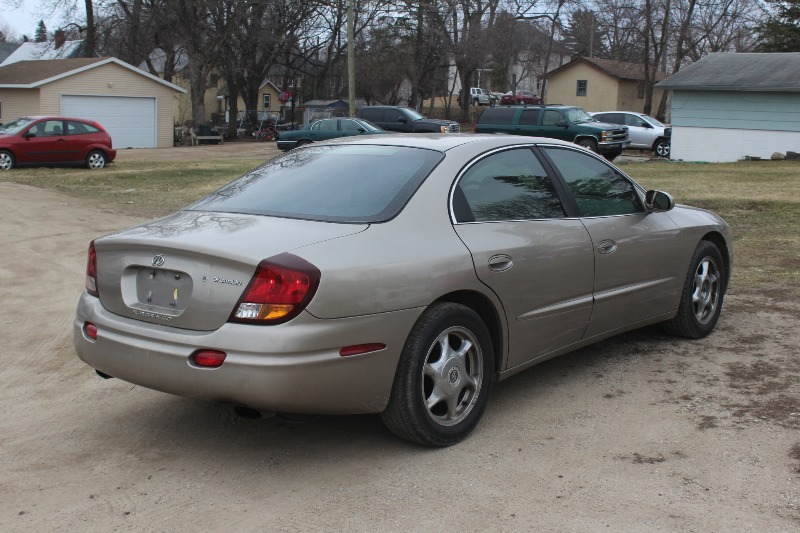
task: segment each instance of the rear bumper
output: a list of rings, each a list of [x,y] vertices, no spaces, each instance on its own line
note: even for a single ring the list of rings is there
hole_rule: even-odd
[[[295,148],[297,145],[297,141],[289,140],[280,140],[280,137],[277,142],[277,148],[281,150],[286,151]]]
[[[114,161],[118,152],[114,149],[110,149],[112,150],[107,150],[107,154],[108,160],[109,163]]]
[[[289,323],[276,326],[258,326],[227,323],[216,331],[201,332],[145,323],[115,315],[104,309],[98,299],[84,293],[78,304],[73,332],[75,348],[79,358],[102,373],[148,388],[182,396],[246,405],[258,409],[277,412],[331,414],[375,413],[384,410],[387,404],[400,354],[409,332],[423,308],[334,320],[320,320],[305,312]],[[197,349],[214,349],[226,352],[225,362],[217,369],[196,367],[189,358]],[[340,347],[374,342],[386,344],[385,350],[345,358],[339,355]],[[97,325],[97,340],[87,337],[84,326],[87,321]]]

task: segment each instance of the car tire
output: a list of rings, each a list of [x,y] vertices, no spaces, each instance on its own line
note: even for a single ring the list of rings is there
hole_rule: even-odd
[[[596,141],[592,139],[584,138],[585,139],[580,139],[574,143],[589,150],[596,153],[598,152],[598,146]]]
[[[609,161],[612,161],[620,155],[621,155],[622,151],[620,150],[621,151],[616,151],[603,154],[604,158]]]
[[[704,337],[713,331],[720,315],[726,288],[726,274],[722,256],[717,246],[712,242],[703,240],[698,245],[693,255],[682,291],[680,302],[676,316],[664,324],[667,332],[672,335],[695,339]]]
[[[480,106],[480,102],[479,99],[475,98],[473,101],[473,106],[477,106],[476,107]]]
[[[653,151],[656,156],[664,158],[670,158],[670,141],[664,138],[660,138],[656,140],[653,146]]]
[[[388,406],[381,416],[382,421],[392,433],[404,440],[430,447],[445,447],[461,441],[476,427],[485,409],[491,389],[494,372],[494,352],[488,331],[482,320],[472,309],[456,303],[442,302],[430,306],[417,321],[407,339],[399,361]]]
[[[9,170],[13,169],[16,165],[15,159],[12,153],[3,149],[0,153],[0,170]]]
[[[311,143],[311,141],[307,140],[301,140],[297,142],[296,147],[297,148]]]
[[[93,150],[87,155],[86,160],[86,164],[87,168],[94,170],[102,169],[106,166],[107,162],[107,158],[104,152],[97,150]]]

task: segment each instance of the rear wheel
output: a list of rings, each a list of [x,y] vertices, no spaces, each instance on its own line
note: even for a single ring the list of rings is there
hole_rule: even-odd
[[[14,168],[15,164],[15,160],[14,155],[7,151],[0,151],[0,170],[10,170]]]
[[[486,327],[480,317],[468,307],[453,303],[438,303],[428,308],[416,323],[407,340],[400,358],[388,406],[381,416],[384,423],[392,433],[405,440],[431,447],[443,447],[457,443],[469,434],[477,425],[487,404],[494,372],[494,360],[492,344]]]
[[[584,138],[577,141],[576,140],[576,144],[589,150],[596,153],[598,150],[597,142],[595,140],[591,139]]]
[[[669,158],[670,154],[670,141],[664,138],[660,138],[654,143],[653,148],[654,153],[658,156],[664,158]]]
[[[725,268],[720,251],[715,244],[708,241],[701,241],[698,245],[692,258],[682,292],[681,299],[676,317],[665,323],[666,330],[673,335],[697,339],[705,336],[713,331],[720,315],[725,291]]]
[[[107,163],[107,159],[105,154],[99,150],[94,150],[87,155],[86,162],[86,166],[90,169],[101,169],[105,167]]]
[[[311,143],[311,141],[307,140],[300,140],[299,142],[298,140],[296,147],[300,147]]]
[[[609,152],[602,155],[609,161],[612,161],[622,153],[621,150],[619,151]]]

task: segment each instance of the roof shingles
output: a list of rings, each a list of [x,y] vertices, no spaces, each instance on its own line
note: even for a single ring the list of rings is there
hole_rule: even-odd
[[[28,85],[43,81],[98,62],[107,60],[107,58],[74,58],[72,59],[19,61],[0,68],[0,85]]]

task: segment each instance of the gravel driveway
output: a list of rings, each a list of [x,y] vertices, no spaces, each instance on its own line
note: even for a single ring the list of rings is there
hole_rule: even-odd
[[[800,304],[731,290],[717,331],[707,339],[693,342],[666,337],[656,327],[628,334],[541,365],[496,386],[483,421],[470,438],[455,447],[438,450],[421,449],[392,438],[374,416],[325,417],[301,423],[274,418],[260,421],[239,420],[224,406],[165,395],[115,380],[103,381],[73,354],[70,323],[84,282],[85,252],[91,238],[137,222],[74,197],[9,183],[0,183],[0,280],[2,284],[0,398],[4,409],[0,424],[0,531],[417,531],[657,531],[783,531],[800,529]],[[208,150],[188,147],[192,156]]]

